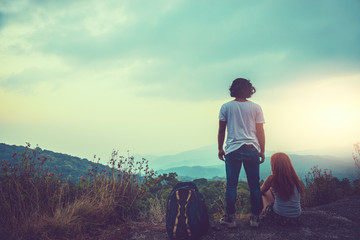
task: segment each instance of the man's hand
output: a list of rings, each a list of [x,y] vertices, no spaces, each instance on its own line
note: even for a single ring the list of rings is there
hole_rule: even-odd
[[[265,160],[265,153],[264,155],[265,149],[265,135],[263,125],[263,123],[256,123],[256,135],[259,142],[260,148],[260,155],[261,161],[260,159],[260,164],[264,162]]]
[[[225,133],[227,124],[227,122],[219,120],[218,140],[218,150],[219,148],[218,154],[218,158],[223,161],[224,161],[225,151],[223,150],[223,146],[225,137]]]
[[[225,161],[224,157],[225,155],[225,151],[222,149],[220,149],[218,153],[218,158],[223,161]]]
[[[264,152],[260,152],[259,154],[261,159],[260,162],[260,164],[264,163],[265,159],[265,155]]]

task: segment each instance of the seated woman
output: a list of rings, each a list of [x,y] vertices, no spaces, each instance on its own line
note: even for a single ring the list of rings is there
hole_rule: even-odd
[[[264,206],[262,214],[265,219],[277,224],[284,225],[296,222],[301,214],[300,195],[303,191],[303,185],[296,173],[289,157],[284,153],[276,153],[271,156],[271,166],[272,174],[266,179],[261,187],[261,191],[263,195],[263,206]]]

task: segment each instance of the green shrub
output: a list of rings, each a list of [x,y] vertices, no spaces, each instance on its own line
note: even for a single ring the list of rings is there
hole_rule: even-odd
[[[302,197],[302,202],[304,206],[315,206],[325,204],[336,200],[340,197],[337,186],[338,179],[332,176],[332,172],[325,169],[323,170],[318,168],[318,166],[314,166],[311,170],[305,177],[306,185],[304,193]]]
[[[169,194],[175,184],[179,181],[176,173],[171,173],[167,174],[163,174],[148,180],[148,182],[144,196],[137,201],[137,205],[136,209],[140,212],[137,215],[139,220],[146,219],[157,223],[163,221],[166,213],[166,201]],[[217,220],[221,218],[225,213],[225,196],[226,182],[221,180],[209,181],[204,178],[192,180],[197,186],[200,192],[204,197],[210,219]],[[239,182],[237,194],[238,192],[236,207],[237,213],[240,215],[250,213],[250,203],[248,186],[246,182]]]
[[[141,221],[150,219],[152,222],[157,223],[163,221],[166,213],[166,204],[167,198],[174,185],[179,182],[176,173],[169,173],[156,176],[149,177],[144,185],[144,193],[142,198],[138,198],[136,203],[135,212],[133,215],[133,218]]]

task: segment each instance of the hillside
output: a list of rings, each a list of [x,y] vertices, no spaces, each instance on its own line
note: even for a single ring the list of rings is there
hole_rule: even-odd
[[[27,236],[23,239],[46,239],[59,239],[51,236],[80,236],[76,239],[155,239],[168,239],[163,224],[155,225],[151,222],[164,222],[166,195],[177,181],[174,174],[168,176],[164,175],[149,185],[149,189],[137,205],[133,205],[138,195],[138,182],[135,174],[130,170],[128,177],[116,179],[110,176],[106,179],[100,179],[99,184],[86,184],[77,187],[82,191],[73,191],[73,188],[64,188],[64,184],[52,180],[35,181],[30,177],[2,177],[1,194],[4,200],[0,206],[2,214],[0,230],[0,236],[6,234],[19,240],[18,236]],[[352,239],[359,234],[360,197],[353,196],[332,204],[306,209],[299,225],[287,228],[272,226],[265,224],[258,229],[250,229],[247,222],[243,219],[238,220],[239,228],[231,230],[225,229],[216,224],[202,240],[220,239],[327,239],[331,236],[340,239]],[[86,177],[87,169],[92,166],[90,161],[37,148],[36,151],[53,159],[48,166],[50,170],[55,163],[59,170],[74,179],[83,172]],[[217,213],[221,214],[224,185],[223,182],[207,181],[203,179],[196,182],[207,202],[209,214]],[[7,159],[11,160],[13,152],[21,153],[26,151],[26,147],[12,146],[0,143],[1,159]],[[343,190],[343,184],[331,189],[339,196],[335,199],[355,193]],[[194,175],[198,172],[203,175],[214,174],[217,169],[206,172],[200,167],[189,167]],[[238,213],[248,214],[249,206],[245,200],[238,208]],[[242,199],[249,199],[249,193],[244,187],[240,189]],[[19,215],[18,222],[11,222],[7,220]],[[73,198],[73,202],[59,204],[64,196],[65,202]],[[44,183],[51,187],[47,191],[43,191]],[[74,223],[69,225],[67,219],[74,219]],[[130,219],[137,221],[147,221],[146,223],[140,222],[131,223]],[[133,206],[130,212],[126,206]],[[54,215],[51,209],[58,209]],[[82,197],[74,197],[74,193],[78,194]],[[29,215],[20,215],[18,209],[22,209],[20,213]],[[312,203],[317,198],[311,198]],[[42,218],[32,218],[36,215]],[[112,189],[109,191],[102,191],[105,189]],[[52,197],[54,201],[49,201]],[[28,228],[29,224],[33,224]]]
[[[295,226],[276,226],[264,223],[257,229],[250,228],[247,220],[238,220],[238,227],[235,229],[228,229],[213,223],[213,228],[209,230],[208,234],[200,239],[203,240],[230,239],[248,240],[249,239],[266,240],[285,240],[289,239],[296,240],[304,240],[302,239],[317,240],[339,239],[346,240],[355,240],[359,239],[360,233],[360,195],[347,198],[326,205],[310,208],[304,210],[299,224]],[[148,223],[138,224],[130,224],[131,233],[123,239],[136,240],[164,240],[168,239],[165,229],[164,224],[154,225]],[[116,230],[102,233],[105,235],[97,236],[97,239],[106,240],[119,239],[115,237]]]
[[[63,174],[64,179],[68,178],[73,181],[77,182],[81,176],[87,177],[88,173],[88,169],[91,168],[92,162],[86,159],[83,159],[65,154],[53,152],[45,149],[37,148],[40,154],[50,158],[44,165],[50,170],[54,170],[55,165],[58,170],[58,172]],[[12,162],[12,157],[13,153],[22,153],[25,151],[25,147],[23,146],[8,145],[0,142],[0,160],[7,160]],[[101,169],[107,166],[99,164]]]

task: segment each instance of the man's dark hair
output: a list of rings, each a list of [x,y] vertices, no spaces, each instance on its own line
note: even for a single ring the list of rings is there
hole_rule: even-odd
[[[230,90],[230,95],[231,97],[240,98],[250,98],[256,91],[256,90],[252,85],[249,80],[242,78],[238,78],[234,80],[229,90]]]

